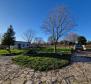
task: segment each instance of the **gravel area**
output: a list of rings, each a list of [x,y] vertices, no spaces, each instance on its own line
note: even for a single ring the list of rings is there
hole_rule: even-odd
[[[61,69],[49,71],[47,72],[38,72],[40,71],[35,72],[33,69],[27,68],[23,68],[17,65],[13,64],[11,60],[12,56],[8,56],[0,57],[0,84],[91,84],[91,59],[86,57],[83,58],[81,55],[80,57],[78,53],[77,53],[73,55],[72,58],[72,64],[68,66]]]

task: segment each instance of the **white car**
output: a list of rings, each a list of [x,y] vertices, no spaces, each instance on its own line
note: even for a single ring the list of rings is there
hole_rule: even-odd
[[[74,50],[86,50],[86,49],[85,45],[77,44],[75,45],[74,46]]]

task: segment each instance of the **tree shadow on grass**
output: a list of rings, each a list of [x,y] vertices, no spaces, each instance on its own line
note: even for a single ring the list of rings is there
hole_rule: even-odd
[[[27,56],[40,57],[48,57],[53,58],[51,57],[55,58],[68,59],[70,60],[71,56],[71,54],[58,53],[56,53],[48,52],[50,53],[46,52],[35,52],[31,53],[32,52],[25,54],[23,54]]]

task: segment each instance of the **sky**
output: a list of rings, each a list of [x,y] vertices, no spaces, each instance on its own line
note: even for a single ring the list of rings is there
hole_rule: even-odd
[[[45,34],[42,30],[41,26],[43,22],[48,15],[50,11],[54,9],[54,8],[58,6],[63,5],[67,6],[71,12],[72,16],[73,16],[75,21],[77,25],[73,31],[74,32],[78,33],[77,34],[85,36],[88,39],[86,40],[91,40],[91,27],[90,29],[91,25],[91,0],[0,0],[0,33],[2,33],[6,32],[6,31],[10,24],[11,25],[13,26],[14,30],[16,33],[16,40],[21,41],[24,39],[22,38],[23,32],[24,32],[30,29],[31,29],[35,32],[34,36],[37,37],[42,37],[45,41],[47,38],[49,36]]]

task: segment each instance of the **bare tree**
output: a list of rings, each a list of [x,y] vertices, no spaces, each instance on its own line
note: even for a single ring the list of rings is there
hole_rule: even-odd
[[[2,38],[2,34],[0,32],[0,46],[1,44]]]
[[[32,42],[34,37],[34,33],[33,30],[28,30],[24,32],[22,37],[23,37],[24,40],[29,43],[29,48]]]
[[[40,45],[45,43],[43,39],[44,38],[38,37],[36,37],[34,41],[35,44]]]
[[[49,36],[47,41],[48,41],[49,44],[53,44],[53,37],[51,36]]]
[[[76,43],[78,39],[78,35],[76,33],[72,32],[70,33],[65,37],[64,36],[64,40],[74,43]]]
[[[72,18],[73,17],[71,17],[69,12],[65,6],[61,6],[55,9],[53,10],[55,11],[52,11],[46,20],[46,22],[45,20],[42,26],[42,27],[45,31],[46,32],[51,36],[53,37],[54,45],[54,51],[56,54],[56,47],[57,43],[60,38],[61,37],[70,30],[74,28],[75,24]]]

